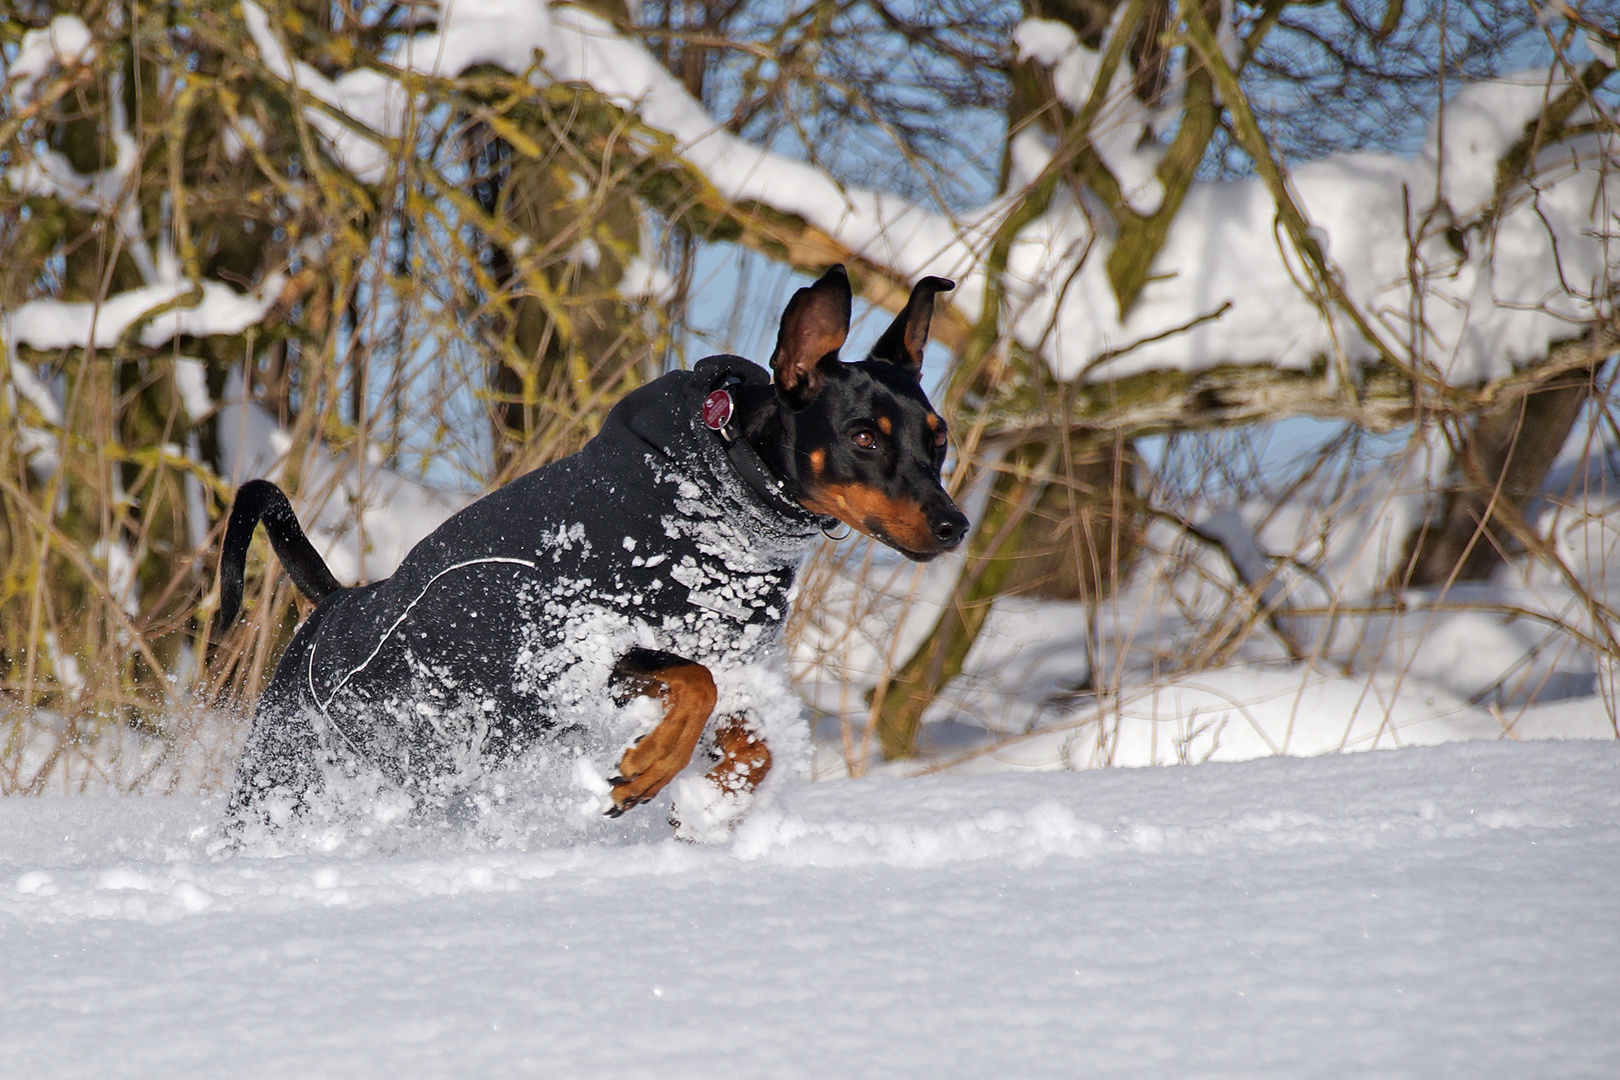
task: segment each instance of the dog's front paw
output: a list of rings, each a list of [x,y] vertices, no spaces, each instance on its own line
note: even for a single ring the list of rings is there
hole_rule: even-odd
[[[764,740],[755,732],[744,714],[732,714],[721,721],[714,734],[714,755],[716,763],[707,774],[708,781],[725,793],[741,796],[751,795],[764,779],[772,764],[772,755]]]
[[[612,679],[617,691],[657,698],[663,705],[663,716],[655,728],[626,750],[619,761],[618,774],[610,779],[613,805],[606,813],[615,817],[653,798],[689,763],[703,728],[714,708],[716,692],[713,676],[706,667],[670,654],[646,650],[632,650],[617,666]]]
[[[714,733],[711,754],[714,764],[702,778],[684,777],[676,784],[670,820],[677,838],[696,843],[711,844],[725,841],[753,803],[755,792],[771,768],[772,756],[764,740],[755,732],[744,714],[732,714],[722,719]]]
[[[662,726],[649,735],[640,739],[621,756],[617,775],[609,778],[613,805],[606,812],[609,817],[618,817],[627,811],[652,799],[670,783],[691,760],[692,748],[684,738],[671,738],[667,727]]]

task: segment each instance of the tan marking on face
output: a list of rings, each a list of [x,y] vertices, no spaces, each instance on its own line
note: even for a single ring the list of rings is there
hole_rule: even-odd
[[[882,433],[886,436],[893,436],[893,422],[888,416],[879,416],[876,421],[877,426]]]
[[[809,460],[811,475],[818,478],[823,472],[825,468],[827,454],[825,450],[819,448],[811,451],[809,455]]]
[[[939,552],[940,544],[930,528],[921,506],[889,498],[876,488],[858,483],[824,485],[813,488],[801,504],[813,513],[834,517],[866,535],[881,542],[891,541],[907,551],[922,553]]]
[[[942,421],[939,416],[932,414],[928,414],[925,418],[926,423],[931,432],[937,433],[940,430]]]

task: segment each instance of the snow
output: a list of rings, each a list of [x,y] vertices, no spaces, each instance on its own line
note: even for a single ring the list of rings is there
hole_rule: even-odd
[[[1013,32],[1013,44],[1018,58],[1032,60],[1052,68],[1079,45],[1078,39],[1074,32],[1067,24],[1045,18],[1028,18],[1020,22]]]
[[[1620,57],[1613,42],[1620,39],[1612,36],[1607,42],[1589,29],[1584,31],[1582,37],[1588,49],[1595,58],[1612,68],[1620,68]]]
[[[26,106],[32,102],[39,83],[57,66],[68,67],[90,63],[96,58],[97,50],[88,27],[78,16],[57,14],[45,28],[30,30],[23,34],[16,56],[7,67],[7,89],[19,106]]]
[[[5,179],[15,191],[24,196],[46,196],[60,199],[77,209],[93,212],[105,212],[115,208],[124,194],[125,186],[139,159],[134,139],[126,131],[116,131],[112,137],[116,153],[115,161],[106,169],[91,175],[81,174],[75,170],[65,155],[55,150],[36,148],[27,163],[6,170]],[[131,224],[126,218],[121,224]]]
[[[189,798],[15,799],[0,802],[0,1074],[55,1077],[328,1076],[907,1076],[1494,1077],[1614,1075],[1620,1068],[1620,919],[1613,889],[1620,856],[1620,745],[1539,743],[1454,746],[1319,759],[1042,775],[884,779],[800,786],[719,847],[660,840],[492,850],[439,834],[428,847],[386,855],[208,856],[219,804]]]
[[[195,423],[203,420],[214,412],[215,406],[207,387],[205,362],[190,357],[177,357],[174,361],[173,379],[185,409],[187,417]]]
[[[43,299],[26,302],[0,319],[0,338],[12,352],[19,344],[43,351],[92,346],[103,349],[113,346],[139,322],[138,343],[152,348],[180,336],[232,335],[260,322],[277,301],[285,279],[281,274],[270,274],[255,294],[241,295],[220,282],[169,281],[133,289],[94,303]]]
[[[1153,522],[1130,578],[1095,606],[1014,596],[998,599],[962,667],[923,716],[921,762],[882,762],[871,742],[869,696],[914,652],[937,620],[961,565],[953,558],[922,570],[884,558],[819,561],[805,572],[803,592],[816,598],[793,641],[798,688],[819,717],[813,775],[822,779],[869,771],[904,773],[950,765],[954,770],[1053,770],[1245,760],[1500,739],[1614,739],[1620,734],[1608,622],[1620,580],[1619,489],[1605,435],[1577,435],[1547,481],[1539,523],[1558,560],[1514,559],[1489,581],[1394,593],[1390,588],[1434,484],[1432,455],[1420,444],[1360,472],[1332,473],[1282,499],[1207,496],[1176,507],[1189,527]]]
[[[1163,154],[1155,143],[1143,141],[1153,124],[1150,112],[1134,96],[1131,73],[1127,63],[1117,64],[1091,129],[1090,143],[1122,187],[1121,193],[1136,212],[1150,216],[1162,203],[1164,191],[1155,171]],[[1020,55],[1034,60],[1049,68],[1055,93],[1070,110],[1078,115],[1087,107],[1102,67],[1103,53],[1084,47],[1067,24],[1045,19],[1025,19],[1014,29],[1014,44]],[[1116,9],[1110,37],[1129,10],[1128,5]]]

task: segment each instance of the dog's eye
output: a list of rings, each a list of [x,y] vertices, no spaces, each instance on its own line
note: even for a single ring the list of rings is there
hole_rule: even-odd
[[[876,435],[872,431],[865,429],[861,429],[852,436],[853,440],[857,446],[863,449],[872,449],[876,447],[877,443]]]
[[[934,446],[936,450],[943,450],[947,444],[947,433],[942,429],[935,432]]]

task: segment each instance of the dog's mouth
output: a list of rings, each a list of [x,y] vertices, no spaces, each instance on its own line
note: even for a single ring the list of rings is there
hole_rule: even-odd
[[[966,533],[967,519],[953,506],[930,513],[922,504],[889,497],[866,484],[826,485],[813,491],[800,503],[813,512],[834,518],[916,562],[927,562],[957,547]]]
[[[933,560],[949,550],[943,545],[937,543],[928,548],[919,549],[904,544],[891,535],[881,522],[874,519],[869,519],[857,528],[867,536],[902,554],[909,560],[920,563],[925,563]]]

